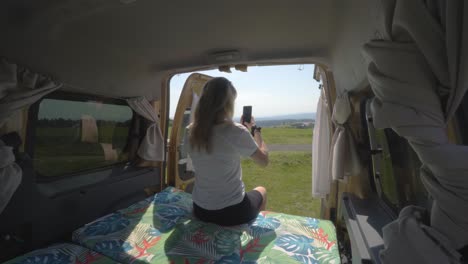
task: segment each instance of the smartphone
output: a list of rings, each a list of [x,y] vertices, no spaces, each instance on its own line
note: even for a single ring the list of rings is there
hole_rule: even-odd
[[[249,123],[251,122],[252,112],[252,106],[244,106],[243,109],[243,121]]]

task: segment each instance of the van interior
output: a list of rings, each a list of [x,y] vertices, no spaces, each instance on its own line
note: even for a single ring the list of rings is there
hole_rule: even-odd
[[[468,96],[468,5],[462,0],[384,0],[212,1],[92,0],[33,1],[1,0],[0,5],[0,97],[0,263],[366,263],[468,263]],[[208,70],[247,71],[251,66],[314,64],[313,78],[320,83],[320,96],[315,119],[311,168],[312,192],[302,193],[321,200],[320,214],[315,218],[263,210],[253,223],[229,228],[199,221],[192,214],[192,191],[196,175],[182,146],[187,143],[185,127],[193,120],[193,113],[206,82],[214,77],[197,72]],[[192,72],[179,96],[173,121],[169,117],[171,92],[170,81],[176,74]]]

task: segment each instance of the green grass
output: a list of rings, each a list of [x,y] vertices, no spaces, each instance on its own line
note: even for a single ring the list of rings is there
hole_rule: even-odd
[[[57,128],[53,127],[38,127],[35,132],[36,134],[36,142],[43,142],[49,144],[52,142],[59,143],[65,143],[76,142],[80,140],[80,127],[78,126],[76,127]],[[125,144],[127,137],[129,128],[125,127],[118,127],[110,125],[103,125],[98,127],[98,133],[99,143],[116,143]]]
[[[262,136],[267,144],[311,144],[312,142],[313,128],[303,128],[305,129],[282,127],[266,127],[262,129]],[[169,126],[168,131],[168,139],[171,135],[172,126]]]
[[[34,150],[34,166],[36,171],[44,177],[50,177],[73,173],[89,169],[93,169],[111,165],[118,162],[126,160],[126,156],[122,154],[122,149],[126,144],[128,132],[128,128],[124,127],[117,127],[110,125],[103,125],[99,127],[98,143],[89,143],[81,142],[79,127],[60,128],[48,127],[40,127],[36,129],[36,134]],[[104,151],[99,143],[106,143],[111,144],[117,149],[118,161],[106,161],[104,155]]]
[[[277,128],[273,128],[267,127],[262,129],[262,136],[266,144],[312,144],[312,139],[313,129],[311,128],[300,129],[296,128],[282,128],[284,127]]]
[[[312,198],[311,191],[311,153],[303,152],[270,152],[270,164],[265,168],[261,168],[248,159],[242,160],[243,180],[246,186],[246,190],[250,190],[259,185],[266,187],[268,194],[267,210],[285,213],[305,216],[320,217],[320,200]]]
[[[45,177],[49,177],[60,176],[74,173],[91,169],[99,168],[111,165],[116,163],[116,161],[105,161],[103,157],[95,155],[93,156],[55,156],[43,157],[40,159],[34,159],[34,165],[37,171],[41,176]]]

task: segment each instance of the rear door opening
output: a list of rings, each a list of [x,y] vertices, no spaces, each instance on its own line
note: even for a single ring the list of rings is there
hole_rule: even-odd
[[[269,201],[268,210],[304,216],[320,217],[320,200],[312,198],[311,191],[311,184],[312,135],[315,119],[315,112],[320,92],[319,88],[320,84],[314,78],[314,65],[285,65],[283,66],[269,66],[249,67],[247,72],[235,71],[231,73],[222,72],[215,70],[178,74],[172,77],[169,89],[170,93],[169,136],[167,183],[178,188],[191,192],[196,175],[184,150],[183,145],[188,143],[185,133],[185,129],[193,120],[193,111],[202,92],[203,86],[212,77],[226,77],[232,82],[238,93],[235,106],[234,122],[240,122],[243,105],[252,105],[253,113],[257,126],[262,126],[262,135],[270,151],[270,165],[266,168],[259,168],[249,159],[242,160],[243,180],[248,190],[260,185],[264,186],[268,189]]]

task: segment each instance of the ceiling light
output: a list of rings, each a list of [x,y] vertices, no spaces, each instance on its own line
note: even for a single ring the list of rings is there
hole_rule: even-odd
[[[137,0],[118,0],[123,4],[129,4],[134,2]]]
[[[223,51],[215,52],[208,55],[210,56],[212,61],[219,63],[224,62],[229,62],[237,60],[241,59],[240,58],[240,52],[237,50],[226,50],[228,51]]]

